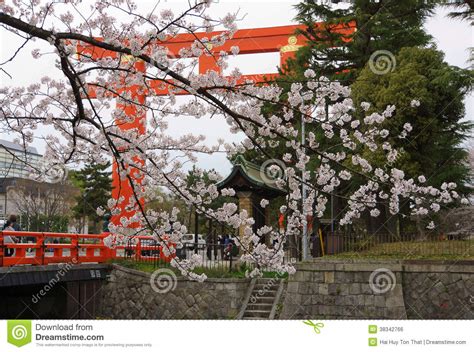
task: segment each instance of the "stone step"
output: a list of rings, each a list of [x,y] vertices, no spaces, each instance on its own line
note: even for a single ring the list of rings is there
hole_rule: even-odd
[[[266,310],[271,311],[273,304],[269,303],[256,303],[254,304],[250,304],[248,305],[248,309],[247,311],[255,309],[258,310]]]
[[[257,302],[258,301],[268,301],[273,302],[274,298],[274,296],[268,296],[254,295],[254,296]]]
[[[272,306],[273,304],[274,303],[260,302],[258,301],[253,303],[251,302],[247,305],[249,306]]]
[[[254,288],[265,290],[274,290],[279,286],[277,285],[269,285],[259,284],[255,284]]]
[[[278,284],[279,282],[275,280],[270,280],[268,281],[258,281],[254,284],[257,286],[270,286],[268,287],[274,286],[278,286]]]
[[[244,316],[260,316],[262,315],[268,318],[271,312],[271,307],[268,309],[264,309],[257,307],[253,307],[255,308],[250,308],[245,312]]]
[[[259,285],[274,286],[278,286],[279,282],[280,281],[274,280],[270,280],[268,281],[258,281],[254,284]]]
[[[278,285],[271,285],[273,286],[267,285],[257,285],[257,283],[254,287],[254,291],[262,290],[263,291],[276,291],[278,289]]]
[[[275,297],[277,291],[275,290],[270,291],[258,290],[253,290],[252,292],[252,296],[257,298],[257,300],[260,296],[260,298],[265,297]]]
[[[268,319],[270,312],[271,311],[263,310],[246,310],[244,314],[244,317],[252,317],[263,318]]]
[[[280,297],[282,285],[282,281],[272,278],[264,279],[260,278],[253,282],[251,288],[249,288],[248,297],[244,307],[241,310],[240,314],[241,319],[252,319],[259,320],[264,319],[274,318],[275,301]]]

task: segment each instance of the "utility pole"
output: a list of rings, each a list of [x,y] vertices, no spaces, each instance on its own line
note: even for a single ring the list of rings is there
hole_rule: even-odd
[[[308,247],[307,224],[307,220],[305,208],[306,193],[305,176],[305,164],[303,164],[302,175],[302,214],[303,218],[302,237],[302,259],[303,261],[307,260],[308,256]],[[305,119],[302,113],[301,126],[301,142],[302,146],[303,154],[306,155],[305,144]]]
[[[197,255],[198,251],[198,244],[199,226],[199,216],[197,211],[197,207],[196,205],[195,214],[195,229],[194,246],[194,251]]]

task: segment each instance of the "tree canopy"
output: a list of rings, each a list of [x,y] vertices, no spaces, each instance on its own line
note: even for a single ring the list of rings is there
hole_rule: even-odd
[[[97,208],[107,208],[107,202],[110,197],[112,188],[111,179],[110,162],[105,164],[101,164],[90,162],[78,171],[74,171],[69,175],[74,185],[80,189],[80,194],[74,198],[77,202],[73,209],[73,213],[76,218],[87,217],[92,223],[92,233],[97,233],[99,229],[98,223],[102,220],[102,217],[97,214]]]
[[[383,51],[379,54],[385,56],[386,65],[390,66],[394,65],[391,55],[396,55],[402,47],[423,46],[430,42],[431,37],[423,27],[424,20],[433,13],[436,2],[412,0],[383,0],[379,1],[361,0],[354,0],[347,9],[335,9],[331,3],[314,0],[305,0],[295,6],[298,11],[296,20],[308,27],[302,33],[308,39],[308,43],[298,51],[296,59],[288,64],[291,73],[297,73],[301,76],[306,68],[311,68],[318,74],[334,80],[350,83],[354,81],[358,74],[366,65],[368,61],[378,59],[372,56],[375,52]],[[351,26],[355,26],[356,31],[350,35],[342,34],[339,30],[340,26]],[[313,24],[322,21],[325,25],[317,26]]]

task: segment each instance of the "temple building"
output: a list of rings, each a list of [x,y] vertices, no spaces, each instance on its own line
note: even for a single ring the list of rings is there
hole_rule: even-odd
[[[239,206],[239,210],[246,210],[248,215],[254,218],[255,222],[252,228],[254,232],[265,225],[269,225],[269,206],[262,208],[260,204],[262,199],[266,199],[270,201],[275,198],[286,194],[285,191],[277,186],[275,179],[268,175],[267,171],[263,167],[246,160],[243,156],[239,155],[235,161],[231,173],[223,180],[218,185],[218,189],[231,188],[235,190]],[[239,236],[243,237],[243,228],[239,228]]]

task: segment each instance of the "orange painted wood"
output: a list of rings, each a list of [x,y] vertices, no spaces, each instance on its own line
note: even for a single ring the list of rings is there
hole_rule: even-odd
[[[76,264],[87,263],[103,263],[112,259],[123,258],[123,254],[118,251],[131,250],[135,253],[134,256],[137,260],[156,260],[156,257],[149,257],[142,255],[142,251],[149,250],[160,250],[159,257],[161,261],[169,261],[176,255],[164,256],[161,246],[142,245],[142,241],[147,241],[154,240],[149,236],[136,236],[137,244],[129,246],[118,246],[112,249],[105,246],[104,239],[111,233],[95,234],[79,234],[13,231],[0,231],[0,248],[1,256],[0,267],[6,267],[20,265],[46,265],[56,263],[72,263]],[[35,243],[4,243],[4,236],[15,236],[19,238],[34,237],[36,241]],[[6,248],[10,248],[15,249],[14,256],[8,257],[3,256]],[[55,239],[62,239],[64,243],[51,243]],[[69,256],[65,254],[64,250],[70,250]],[[94,243],[85,243],[85,241],[94,241]]]
[[[230,52],[232,46],[238,46],[240,50],[238,54],[244,54],[274,52],[278,52],[284,46],[288,45],[288,38],[292,36],[296,36],[298,45],[303,45],[305,42],[305,37],[296,35],[296,31],[305,29],[305,25],[289,25],[282,26],[247,29],[241,29],[236,32],[233,37],[229,39],[221,46],[208,48],[212,53],[218,55],[220,51]],[[180,56],[179,51],[183,48],[189,47],[196,39],[200,40],[209,39],[225,32],[221,31],[215,31],[208,33],[203,32],[191,34],[186,33],[180,34],[168,39],[164,42],[156,41],[151,45],[166,47],[172,56],[179,58]],[[108,57],[113,58],[117,58],[119,54],[116,52],[106,50],[84,43],[77,44],[77,53],[94,59],[100,59]],[[355,31],[355,24],[343,25],[332,25],[333,30],[347,35],[349,40],[349,36]],[[316,23],[315,26],[322,27],[324,23]],[[97,40],[102,41],[102,38],[96,38]]]

